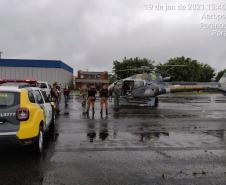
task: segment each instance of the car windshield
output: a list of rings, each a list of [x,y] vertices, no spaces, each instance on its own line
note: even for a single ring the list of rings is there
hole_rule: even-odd
[[[44,98],[45,102],[49,102],[50,101],[45,91],[41,91],[42,94]]]
[[[47,88],[47,87],[46,83],[38,83],[38,86],[41,88]]]

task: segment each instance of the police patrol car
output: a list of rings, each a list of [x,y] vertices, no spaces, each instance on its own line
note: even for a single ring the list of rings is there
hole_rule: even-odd
[[[11,139],[19,141],[20,144],[24,145],[33,144],[35,151],[39,154],[41,154],[43,150],[43,145],[44,133],[50,128],[54,128],[55,122],[55,115],[54,106],[49,100],[44,92],[40,88],[36,87],[29,87],[30,85],[18,83],[14,84],[9,84],[8,82],[0,85],[0,140]]]

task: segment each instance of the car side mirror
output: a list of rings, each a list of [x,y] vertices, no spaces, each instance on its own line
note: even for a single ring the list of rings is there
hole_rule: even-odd
[[[50,99],[50,102],[55,102],[56,100],[56,99],[52,97],[48,98]]]
[[[53,98],[49,95],[46,100],[47,103],[49,103],[53,102]]]

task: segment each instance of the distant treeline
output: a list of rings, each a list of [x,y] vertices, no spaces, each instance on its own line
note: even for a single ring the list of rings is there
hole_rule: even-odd
[[[194,60],[190,58],[186,58],[184,56],[180,57],[170,58],[166,63],[162,63],[155,65],[155,61],[147,59],[148,58],[137,58],[139,57],[133,58],[123,58],[121,62],[117,60],[113,61],[113,72],[114,73],[109,76],[110,83],[116,80],[117,79],[122,79],[133,75],[134,74],[151,71],[155,71],[161,73],[163,77],[167,77],[170,76],[172,81],[195,82],[209,82],[214,80],[218,81],[221,77],[226,71],[226,69],[222,69],[221,71],[216,74],[214,69],[208,64],[201,63],[196,60]]]

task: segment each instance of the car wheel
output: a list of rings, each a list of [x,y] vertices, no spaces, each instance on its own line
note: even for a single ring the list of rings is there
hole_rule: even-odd
[[[44,139],[44,133],[42,128],[40,126],[39,133],[38,137],[34,145],[35,151],[36,154],[41,155],[43,151]]]
[[[56,116],[55,111],[53,111],[52,116],[50,127],[50,129],[54,129],[55,128],[56,120]]]
[[[154,107],[158,107],[159,101],[157,96],[155,99],[155,103]]]

